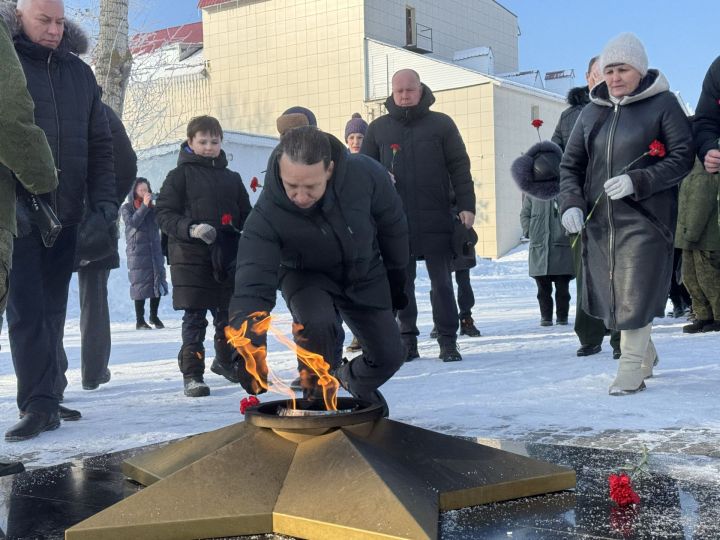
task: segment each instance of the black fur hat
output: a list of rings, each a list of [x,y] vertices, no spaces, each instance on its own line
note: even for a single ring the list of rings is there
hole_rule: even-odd
[[[511,171],[513,178],[520,189],[524,192],[538,199],[549,200],[557,196],[559,192],[559,167],[562,156],[562,150],[558,145],[550,141],[542,141],[533,145],[527,152],[516,159],[511,166]]]

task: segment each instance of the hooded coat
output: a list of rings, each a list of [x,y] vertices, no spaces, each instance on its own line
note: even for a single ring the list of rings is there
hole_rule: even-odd
[[[607,328],[619,330],[635,329],[647,326],[655,316],[663,316],[672,273],[673,241],[677,215],[678,185],[693,166],[694,148],[690,124],[662,74],[651,68],[632,94],[624,97],[616,104],[610,99],[606,82],[595,86],[591,93],[592,103],[583,109],[565,149],[560,168],[560,216],[571,207],[580,208],[586,217],[597,199],[598,204],[582,232],[583,282],[583,308],[590,315],[603,320]],[[613,201],[604,195],[604,184],[608,179],[626,173],[632,179],[634,194]],[[643,156],[655,139],[664,144],[666,152],[664,157]]]
[[[171,268],[171,277],[173,288],[173,305],[175,310],[196,309],[227,309],[233,288],[233,278],[238,236],[237,231],[241,231],[251,208],[249,197],[239,174],[227,168],[228,163],[223,150],[217,158],[206,158],[193,153],[185,142],[181,145],[177,167],[169,172],[163,184],[156,202],[156,218],[161,229],[168,237],[168,257]],[[202,223],[212,225],[217,231],[216,241],[211,245],[190,236],[190,226]],[[232,226],[222,224],[223,216],[230,214]]]
[[[391,309],[391,297],[386,270],[405,269],[408,262],[408,239],[407,224],[400,200],[384,168],[375,161],[359,154],[350,155],[340,141],[331,135],[327,135],[331,143],[334,170],[323,197],[309,209],[301,209],[288,198],[280,178],[277,149],[271,154],[263,190],[245,225],[239,245],[234,295],[230,307],[230,322],[237,328],[252,312],[272,310],[276,302],[276,290],[280,287],[287,303],[297,291],[309,286],[316,286],[345,301],[372,309]]]
[[[62,41],[55,50],[31,42],[22,31],[15,12],[15,5],[9,2],[0,2],[0,14],[10,29],[17,54],[20,60],[35,107],[35,122],[45,133],[58,171],[59,187],[52,193],[42,196],[54,209],[63,226],[79,224],[83,217],[86,193],[90,206],[97,209],[104,206],[117,212],[116,190],[114,177],[112,139],[105,110],[100,98],[100,91],[91,68],[77,56],[88,51],[88,40],[81,29],[70,21],[66,21]]]
[[[557,200],[540,200],[528,195],[524,198],[520,216],[523,233],[529,240],[529,257],[528,264],[530,277],[566,275],[575,276],[573,258],[569,239],[561,223]]]
[[[143,204],[136,208],[134,204],[134,197],[137,181],[133,184],[125,202],[121,209],[121,213],[125,228],[126,248],[128,275],[130,286],[130,296],[132,300],[142,300],[163,296],[168,293],[168,287],[160,239],[160,233],[156,218],[156,211],[154,206],[149,207]]]
[[[719,149],[720,129],[720,57],[717,57],[708,69],[703,82],[702,89],[694,117],[693,127],[698,157],[702,163],[707,152],[712,149]]]
[[[568,93],[567,100],[569,107],[562,112],[559,120],[552,137],[551,141],[558,145],[563,150],[564,150],[570,138],[571,133],[576,121],[585,105],[590,104],[589,90],[588,86],[572,88]]]
[[[450,117],[443,113],[431,111],[430,106],[436,101],[431,90],[422,83],[422,93],[419,103],[412,107],[398,107],[391,96],[384,102],[388,113],[370,123],[360,152],[377,160],[393,173],[396,182],[395,186],[403,202],[409,225],[411,254],[417,258],[427,254],[450,252],[454,219],[453,205],[457,212],[468,211],[475,213],[475,196],[469,157],[458,128]]]

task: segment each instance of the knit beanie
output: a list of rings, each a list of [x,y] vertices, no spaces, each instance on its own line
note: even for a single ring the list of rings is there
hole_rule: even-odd
[[[368,127],[368,123],[364,121],[359,113],[354,113],[351,118],[347,123],[345,127],[345,142],[348,138],[352,133],[359,133],[364,136]]]
[[[317,123],[315,115],[308,109],[297,105],[286,110],[282,115],[278,117],[276,123],[278,132],[282,135],[288,130],[293,128],[305,126],[312,126],[317,127]]]
[[[648,70],[648,58],[644,46],[637,36],[631,33],[623,33],[610,40],[606,45],[601,54],[600,61],[600,68],[602,73],[608,65],[621,64],[627,64],[633,67],[644,77]]]

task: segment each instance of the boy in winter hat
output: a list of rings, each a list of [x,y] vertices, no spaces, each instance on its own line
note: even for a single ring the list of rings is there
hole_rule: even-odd
[[[351,119],[346,123],[344,136],[346,144],[351,153],[359,153],[368,125],[366,121],[364,121],[359,113],[353,113]]]

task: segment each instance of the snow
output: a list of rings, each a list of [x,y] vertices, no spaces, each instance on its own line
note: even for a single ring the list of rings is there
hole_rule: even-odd
[[[571,326],[540,327],[534,280],[527,276],[527,246],[522,246],[497,261],[480,260],[470,274],[477,301],[473,315],[484,336],[458,339],[464,361],[446,364],[437,359],[438,345],[428,337],[432,324],[428,292],[430,283],[421,264],[417,281],[421,358],[405,365],[381,388],[389,403],[393,419],[450,434],[487,439],[536,441],[639,450],[643,443],[652,451],[678,452],[716,457],[720,436],[720,404],[718,355],[720,334],[688,335],[680,331],[684,320],[656,319],[653,335],[661,359],[654,377],[647,382],[648,390],[632,396],[612,397],[606,393],[617,368],[607,339],[600,354],[582,358],[575,356],[578,343]],[[136,331],[123,259],[121,268],[112,272],[109,284],[113,342],[111,361],[112,380],[95,391],[82,391],[80,382],[77,283],[72,282],[64,341],[70,365],[64,405],[82,410],[83,420],[63,423],[61,428],[25,442],[0,443],[0,457],[23,460],[28,467],[52,465],[83,457],[140,446],[216,429],[242,420],[238,402],[246,395],[241,388],[208,371],[205,378],[212,391],[208,398],[185,398],[176,360],[180,342],[181,313],[173,312],[170,297],[162,298],[160,315],[166,325],[166,330]],[[6,429],[16,421],[15,380],[6,332],[0,338],[0,416]],[[295,356],[271,338],[269,364],[283,379],[294,377]],[[289,333],[291,319],[280,297],[273,321]],[[281,399],[278,395],[264,394],[260,400]],[[206,341],[206,350],[212,355],[212,341]]]

